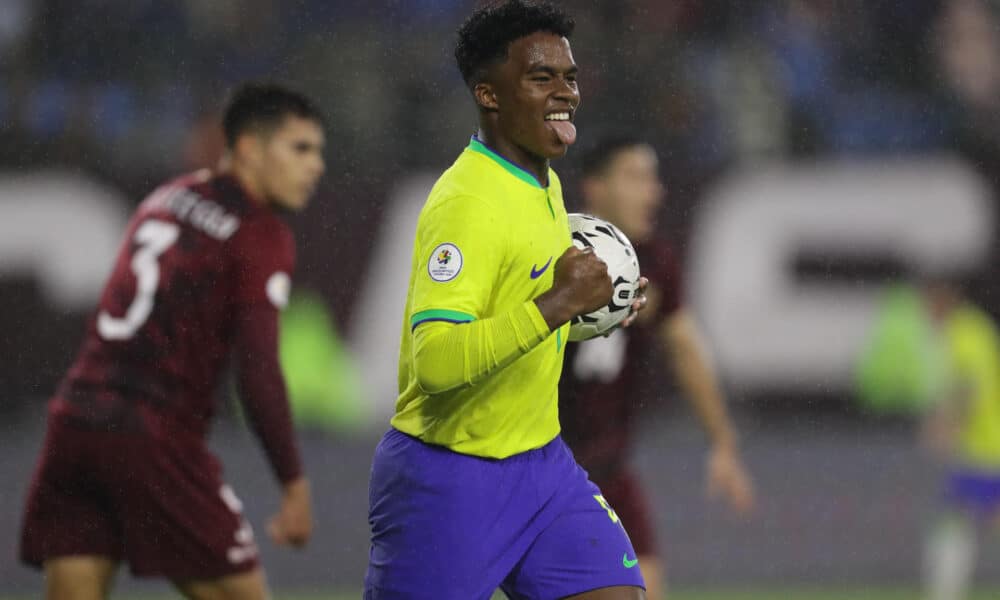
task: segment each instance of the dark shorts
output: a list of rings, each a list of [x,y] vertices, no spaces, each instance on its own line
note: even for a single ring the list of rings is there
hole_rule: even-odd
[[[49,559],[74,555],[101,556],[128,563],[132,573],[139,576],[162,576],[175,580],[213,579],[251,570],[257,566],[257,551],[251,526],[242,516],[242,505],[230,488],[221,481],[221,467],[200,438],[179,432],[159,441],[146,434],[87,431],[68,426],[57,417],[50,417],[45,441],[29,492],[21,531],[20,556],[23,562],[39,568]]]
[[[369,520],[373,536],[364,594],[365,600],[422,599],[487,600],[498,586],[511,598],[558,598],[609,586],[644,586],[633,548],[619,520],[559,437],[543,447],[497,461],[469,456],[427,444],[393,429],[384,436],[376,451],[371,474]]]
[[[659,552],[657,547],[656,536],[648,495],[640,480],[630,467],[622,467],[594,480],[611,507],[616,511],[629,535],[635,550],[640,556],[658,556]]]

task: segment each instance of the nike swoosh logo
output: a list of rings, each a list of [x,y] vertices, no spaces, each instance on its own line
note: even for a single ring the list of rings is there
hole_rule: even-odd
[[[552,257],[550,256],[547,262],[540,269],[536,269],[535,265],[533,265],[530,275],[531,279],[536,279],[542,275],[548,268],[552,261]]]
[[[623,554],[622,563],[625,568],[632,568],[636,566],[638,562],[637,558],[629,560],[627,554],[628,553]]]

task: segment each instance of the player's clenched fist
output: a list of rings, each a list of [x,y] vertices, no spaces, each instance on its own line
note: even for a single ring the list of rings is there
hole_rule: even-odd
[[[591,248],[581,250],[571,245],[556,262],[553,287],[565,290],[569,299],[575,303],[574,316],[594,311],[608,304],[614,291],[606,263],[598,257]]]
[[[285,488],[279,513],[271,519],[268,529],[272,540],[279,545],[290,545],[294,547],[304,546],[309,540],[313,529],[311,502],[311,496],[308,481],[302,477],[288,484]]]
[[[581,250],[571,245],[557,260],[554,267],[554,279],[552,288],[534,300],[544,318],[552,330],[578,315],[594,311],[610,302],[614,289],[605,263],[589,248]]]

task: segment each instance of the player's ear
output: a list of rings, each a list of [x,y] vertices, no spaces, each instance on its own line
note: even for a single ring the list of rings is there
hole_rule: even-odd
[[[473,89],[473,94],[477,104],[484,109],[491,111],[496,111],[499,107],[497,96],[492,85],[486,82],[478,82]]]
[[[238,136],[234,148],[234,155],[242,160],[247,161],[253,164],[258,164],[262,161],[263,145],[259,135],[249,131]]]

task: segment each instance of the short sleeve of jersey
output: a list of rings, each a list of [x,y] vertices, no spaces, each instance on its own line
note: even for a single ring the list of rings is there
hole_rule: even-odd
[[[650,281],[650,286],[658,290],[660,301],[656,308],[656,319],[661,320],[668,317],[681,308],[683,301],[682,271],[676,254],[670,244],[663,241],[651,242],[640,256],[640,270]]]
[[[284,308],[288,301],[295,258],[294,241],[288,227],[278,219],[272,218],[256,218],[243,223],[233,238],[230,250],[234,263],[235,301],[238,306],[251,306],[268,304],[279,310]]]
[[[415,247],[413,286],[410,309],[410,329],[428,321],[467,322],[482,318],[489,307],[496,281],[506,256],[508,223],[499,209],[488,201],[475,197],[457,196],[445,198],[430,204],[418,222]]]

